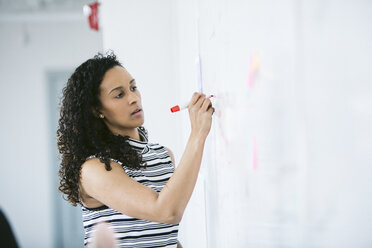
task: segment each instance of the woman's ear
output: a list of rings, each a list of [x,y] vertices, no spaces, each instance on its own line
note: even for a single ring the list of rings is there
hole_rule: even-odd
[[[100,118],[103,119],[104,118],[103,114],[99,112],[96,108],[92,108],[91,110],[93,114],[96,118]]]

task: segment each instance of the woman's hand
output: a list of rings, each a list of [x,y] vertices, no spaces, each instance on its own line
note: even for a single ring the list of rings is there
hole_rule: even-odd
[[[214,108],[212,106],[211,100],[203,94],[195,92],[193,95],[188,107],[192,131],[191,133],[196,135],[200,137],[206,138],[209,133],[211,126],[212,120],[212,116],[214,112]]]

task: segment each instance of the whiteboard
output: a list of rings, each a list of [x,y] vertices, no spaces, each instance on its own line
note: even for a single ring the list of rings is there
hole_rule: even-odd
[[[359,247],[369,247],[372,243],[367,230],[371,230],[372,225],[367,222],[372,217],[371,213],[357,214],[354,209],[360,204],[364,210],[372,206],[368,196],[372,190],[372,183],[365,181],[372,170],[365,165],[372,164],[371,157],[363,153],[358,164],[354,163],[357,153],[369,149],[365,137],[357,139],[352,135],[371,137],[371,132],[363,123],[371,123],[371,115],[365,114],[372,109],[360,106],[371,104],[371,86],[367,86],[367,81],[371,82],[371,40],[371,16],[367,10],[372,5],[364,1],[311,1],[228,1],[194,0],[192,4],[179,1],[178,5],[179,77],[181,92],[186,92],[182,98],[190,97],[190,88],[201,88],[205,94],[215,94],[214,105],[216,109],[211,132],[208,138],[201,171],[205,197],[207,247],[347,247],[357,243]],[[343,98],[345,91],[350,96],[348,104],[364,110],[350,109],[341,116],[335,116],[334,112],[348,106]],[[347,120],[358,115],[359,130],[346,131],[350,124]],[[200,56],[202,75],[202,88],[197,83],[190,86],[190,82],[198,81],[198,64],[194,62]],[[353,180],[363,180],[363,185],[352,184],[346,172],[350,166],[354,166]],[[357,74],[358,81],[353,81],[354,90],[350,92],[350,83],[345,80]],[[360,53],[345,53],[345,49],[360,46]],[[344,58],[365,62],[356,64],[343,62]],[[351,139],[359,146],[352,148],[346,146]],[[361,192],[358,197],[350,195],[354,191]],[[360,86],[364,87],[364,92],[355,89]],[[341,146],[345,153],[338,153]],[[350,192],[340,196],[340,192]],[[335,74],[339,81],[334,82]]]
[[[148,102],[146,109],[150,120],[146,125],[155,141],[173,148],[176,158],[180,159],[190,131],[188,111],[171,114],[168,108],[189,99],[194,91],[202,89],[205,94],[215,94],[214,105],[216,109],[211,130],[206,143],[199,179],[180,226],[180,242],[186,247],[349,247],[371,247],[372,210],[372,158],[371,153],[372,127],[372,2],[363,0],[289,1],[262,0],[258,1],[225,0],[155,1],[129,1],[107,0],[102,3],[105,49],[112,49],[125,58],[135,74],[143,83],[143,96]],[[200,56],[200,67],[195,61]],[[178,134],[185,139],[179,142]]]

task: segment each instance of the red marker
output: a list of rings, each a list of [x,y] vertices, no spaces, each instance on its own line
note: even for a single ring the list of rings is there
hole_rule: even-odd
[[[174,113],[184,109],[188,108],[189,103],[187,103],[185,104],[180,106],[178,105],[174,106],[171,108],[171,112]],[[211,95],[206,98],[216,97],[214,95]]]

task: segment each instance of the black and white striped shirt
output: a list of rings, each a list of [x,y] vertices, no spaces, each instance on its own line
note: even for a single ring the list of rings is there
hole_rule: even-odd
[[[84,242],[85,246],[91,242],[94,231],[93,226],[98,223],[104,221],[109,223],[113,229],[116,238],[120,247],[177,247],[178,225],[167,224],[138,219],[123,214],[106,206],[92,209],[82,206],[83,223],[85,232],[85,238]],[[153,189],[158,192],[160,192],[173,173],[174,169],[170,156],[166,149],[162,146],[156,143],[149,143],[147,139],[147,131],[142,127],[138,128],[142,141],[140,141],[129,138],[128,143],[135,149],[142,153],[143,160],[147,165],[146,169],[142,168],[138,170],[128,168],[119,161],[113,160],[122,165],[127,175],[140,183]],[[94,155],[87,158],[97,157]]]

